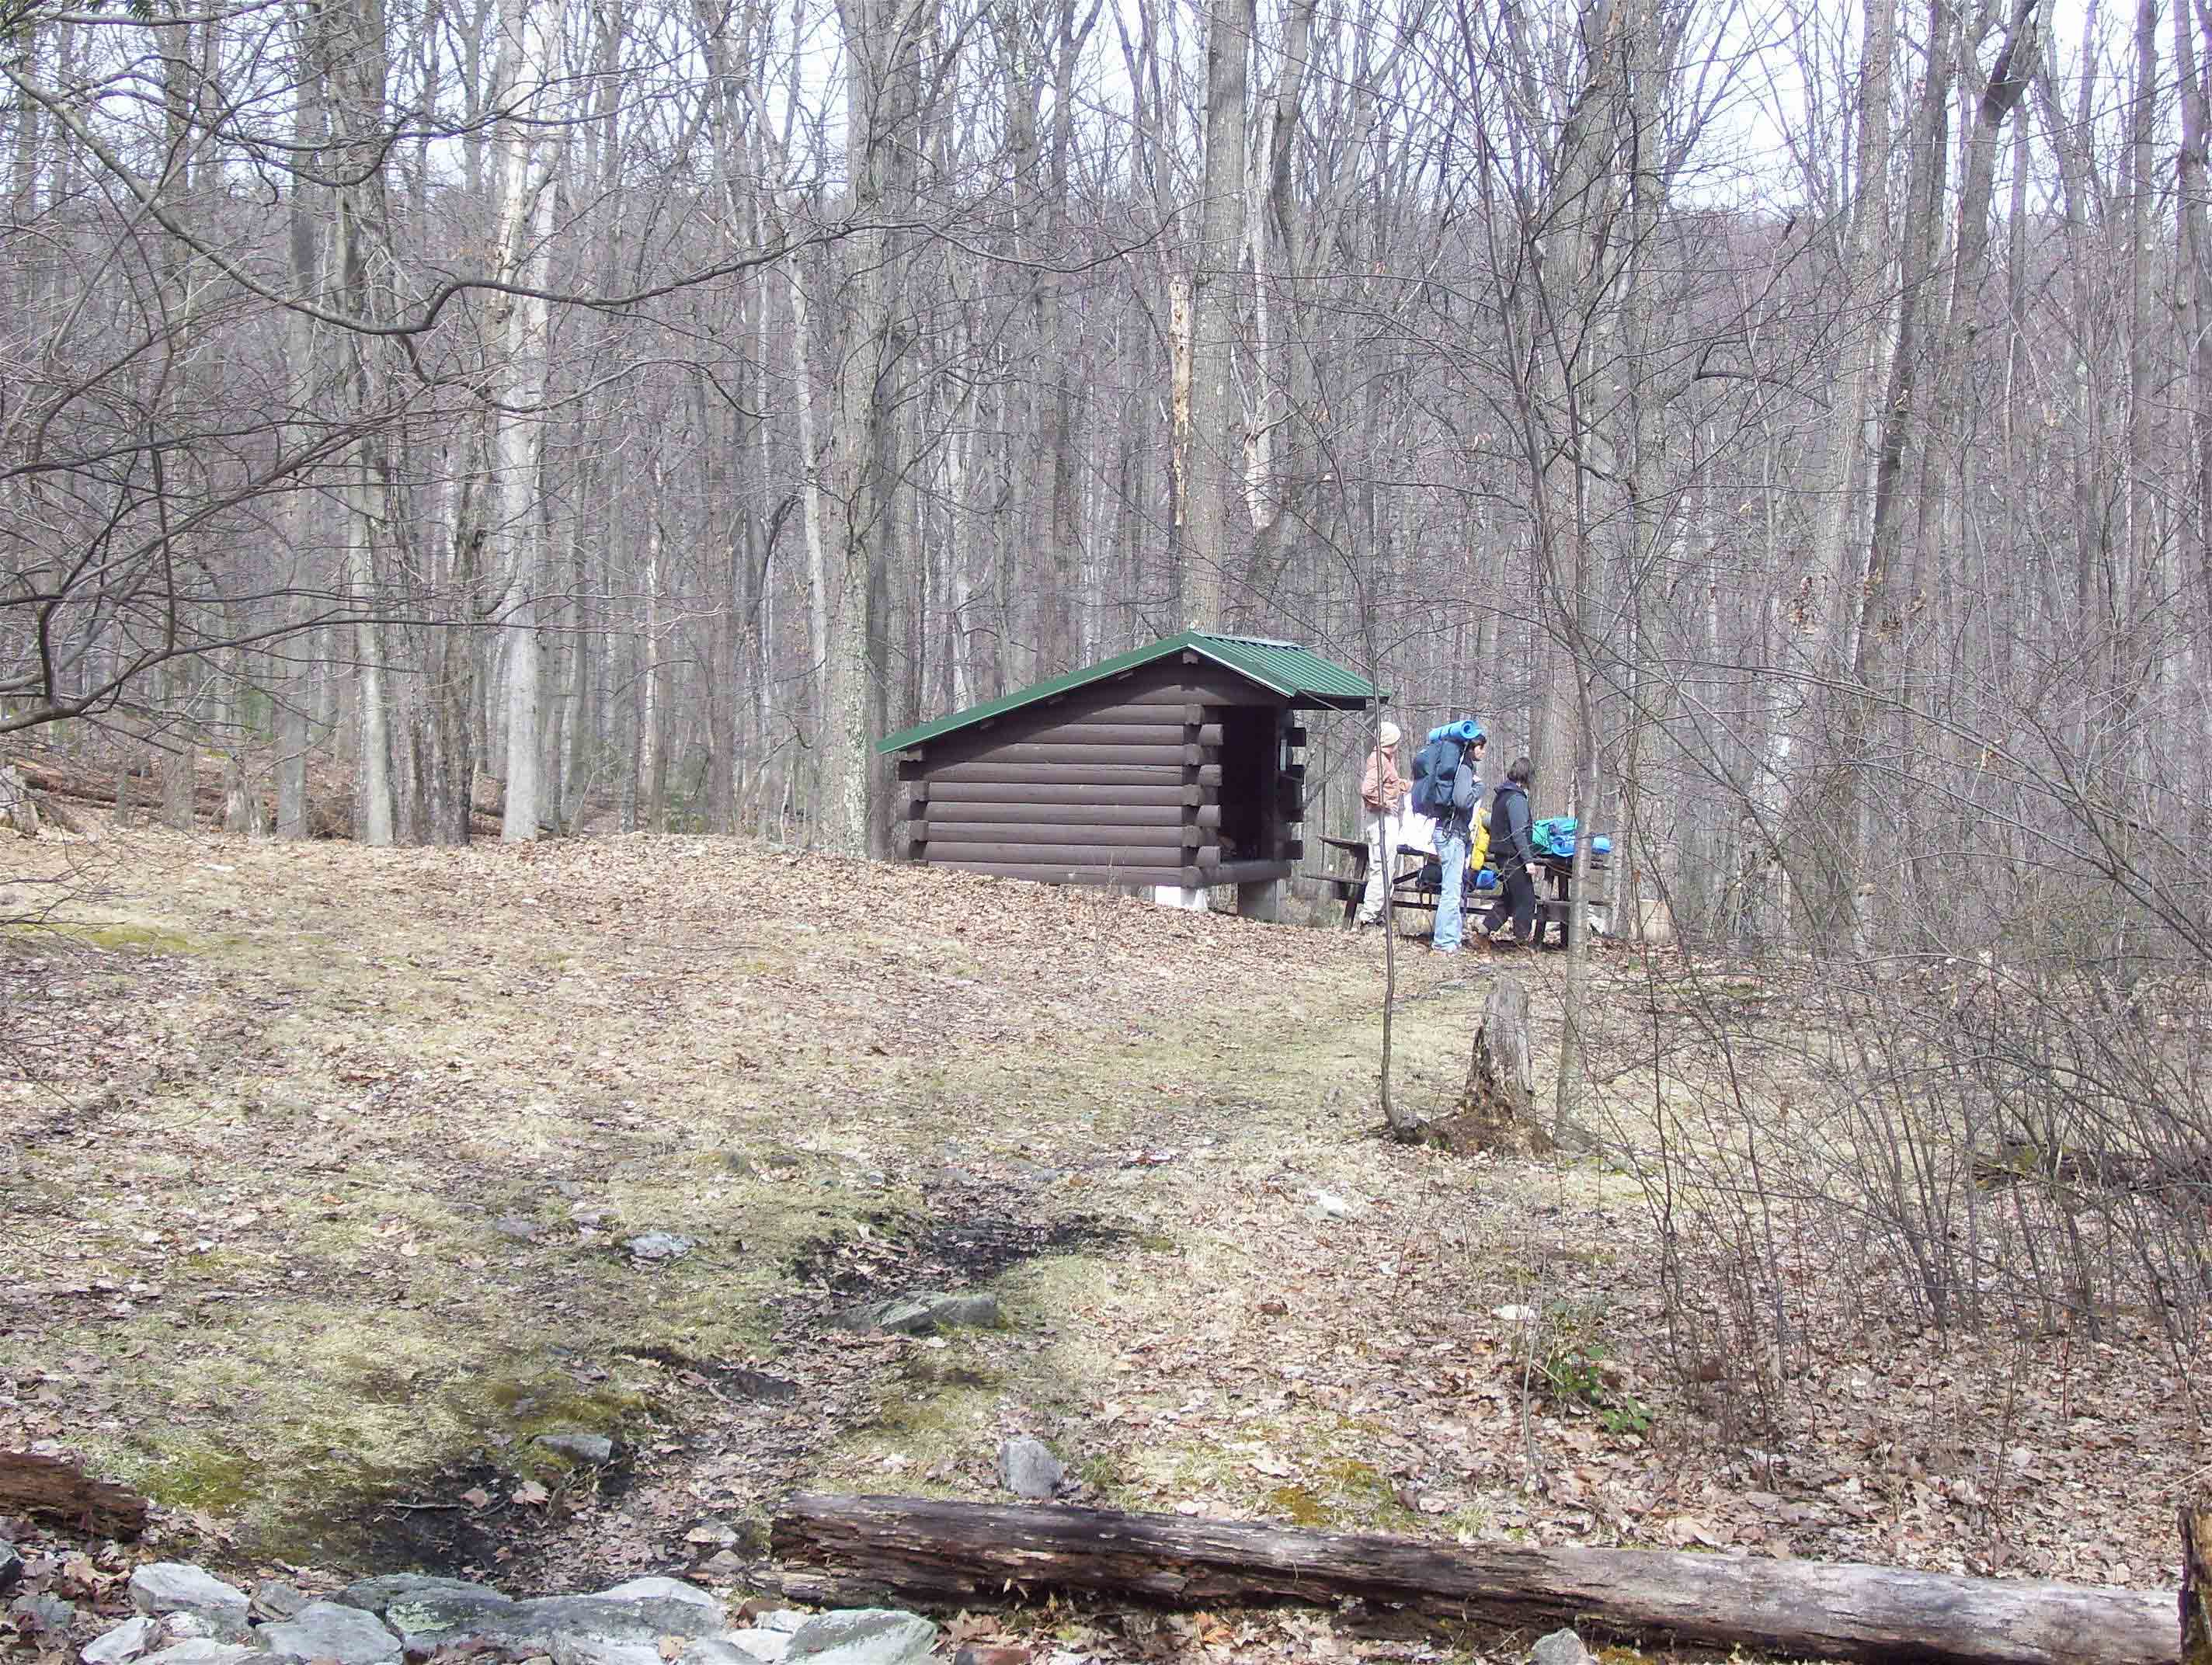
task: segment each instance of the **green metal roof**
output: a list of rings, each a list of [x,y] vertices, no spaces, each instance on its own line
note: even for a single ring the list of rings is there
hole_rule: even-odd
[[[921,745],[954,732],[1187,650],[1196,653],[1297,703],[1357,708],[1382,696],[1370,681],[1345,667],[1294,644],[1261,638],[1226,635],[1193,630],[1179,635],[886,737],[877,750],[885,753]]]

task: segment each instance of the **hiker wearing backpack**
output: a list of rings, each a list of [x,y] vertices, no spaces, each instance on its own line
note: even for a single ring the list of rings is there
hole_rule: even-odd
[[[1396,750],[1401,736],[1398,725],[1385,720],[1379,726],[1379,746],[1370,754],[1361,784],[1361,799],[1367,811],[1366,834],[1369,848],[1368,880],[1356,921],[1362,927],[1378,924],[1391,877],[1395,847],[1398,841],[1401,815],[1408,787],[1399,769]]]
[[[1438,953],[1459,953],[1463,933],[1463,889],[1472,836],[1472,822],[1480,788],[1480,768],[1487,735],[1470,719],[1433,729],[1415,760],[1412,803],[1415,811],[1435,817],[1437,849],[1440,860],[1441,879],[1432,945]]]
[[[1525,945],[1533,941],[1535,926],[1537,857],[1527,790],[1533,778],[1533,761],[1525,754],[1516,758],[1496,793],[1489,823],[1491,861],[1500,877],[1504,892],[1477,927],[1490,938],[1510,916],[1514,925],[1514,945]]]

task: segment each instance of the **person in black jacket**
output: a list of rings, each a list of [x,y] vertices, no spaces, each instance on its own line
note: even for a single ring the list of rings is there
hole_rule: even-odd
[[[1518,945],[1525,945],[1534,939],[1535,923],[1537,863],[1528,792],[1533,775],[1532,760],[1525,754],[1515,758],[1497,791],[1491,812],[1489,860],[1500,877],[1503,895],[1483,918],[1480,929],[1487,937],[1510,916]]]

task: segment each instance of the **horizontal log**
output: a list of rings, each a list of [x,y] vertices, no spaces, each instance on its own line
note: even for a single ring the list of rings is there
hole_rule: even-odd
[[[1012,726],[1011,720],[1002,732],[1002,743],[1097,744],[1181,744],[1186,741],[1188,726],[1175,711],[1158,712],[1160,720],[1106,722],[1077,717],[1039,729],[1027,730]],[[998,755],[1000,746],[992,746],[988,755]]]
[[[967,860],[951,862],[931,860],[931,866],[950,870],[1039,882],[1108,886],[1131,889],[1148,889],[1156,885],[1176,884],[1194,888],[1201,882],[1195,869],[1138,869],[1079,864],[978,862]]]
[[[1198,726],[1196,733],[1189,738],[1200,746],[1215,749],[1220,748],[1224,743],[1224,726],[1218,723],[1208,723]]]
[[[933,804],[974,805],[1057,805],[1073,806],[1194,806],[1202,802],[1202,789],[1194,785],[1052,784],[1030,781],[1000,782],[939,779],[925,783]]]
[[[1146,787],[1180,787],[1208,783],[1185,780],[1186,770],[1179,763],[1164,765],[1098,763],[1018,763],[993,761],[933,766],[929,772],[933,800],[944,797],[942,787],[948,782],[1033,786]]]
[[[982,823],[1005,824],[1076,825],[1128,828],[1176,828],[1183,824],[1188,807],[1179,803],[1132,805],[1106,801],[1085,803],[988,802],[954,801],[939,799],[922,806],[933,822]]]
[[[1187,856],[1179,844],[1149,848],[1085,846],[1081,844],[949,840],[933,838],[928,842],[928,855],[933,863],[964,864],[976,862],[1039,866],[1059,865],[1140,868],[1177,868],[1183,865]]]
[[[1212,869],[1204,871],[1207,884],[1250,883],[1292,878],[1295,870],[1291,860],[1231,860],[1219,862]]]
[[[1196,827],[1210,830],[1218,829],[1222,812],[1221,807],[1218,803],[1197,805],[1194,819]]]
[[[1082,744],[1069,743],[1036,744],[1013,740],[994,747],[973,760],[977,763],[1096,765],[1177,765],[1201,761],[1189,754],[1192,749],[1181,743],[1179,733],[1174,740],[1158,744]]]
[[[33,1515],[61,1522],[107,1538],[125,1539],[138,1537],[145,1526],[149,1507],[147,1498],[118,1484],[88,1478],[74,1464],[62,1458],[18,1451],[0,1451],[0,1511]]]
[[[2175,1594],[1955,1577],[1875,1566],[1645,1551],[1443,1544],[1376,1534],[1338,1534],[1237,1522],[1116,1513],[1055,1505],[1017,1507],[894,1497],[796,1496],[772,1518],[771,1556],[883,1586],[903,1599],[957,1605],[1073,1589],[1191,1607],[1358,1599],[1526,1630],[1562,1623],[1632,1641],[1812,1657],[1945,1665],[2169,1665],[2178,1658]]]
[[[1218,789],[1223,782],[1223,767],[1217,763],[1201,764],[1194,769],[1187,769],[1186,773],[1199,786]]]
[[[1012,823],[933,819],[923,823],[928,841],[934,844],[951,842],[982,843],[1024,838],[1059,845],[1077,845],[1176,851],[1194,840],[1197,830],[1176,825],[1078,824],[1032,822]]]

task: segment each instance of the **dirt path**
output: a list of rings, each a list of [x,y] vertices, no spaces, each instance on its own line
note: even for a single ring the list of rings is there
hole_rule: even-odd
[[[2162,1395],[2156,1350],[2116,1338],[2098,1366],[1897,1333],[1840,1291],[1832,1332],[1762,1425],[1732,1359],[1705,1380],[1667,1345],[1644,1189],[1601,1164],[1499,1166],[1381,1142],[1372,1085],[1379,941],[1164,911],[1103,896],[672,838],[428,853],[136,835],[125,844],[7,848],[11,913],[41,903],[62,853],[78,858],[66,927],[14,939],[4,1096],[22,1133],[0,1153],[0,1260],[22,1274],[0,1288],[0,1442],[58,1442],[167,1502],[204,1550],[310,1569],[476,1566],[520,1589],[741,1562],[774,1500],[796,1486],[988,1494],[997,1441],[1015,1430],[1047,1437],[1101,1503],[1466,1537],[1706,1547],[2154,1584],[2172,1577],[2167,1492],[2205,1461],[2200,1435]],[[1440,961],[1405,952],[1396,1079],[1418,1109],[1448,1107],[1494,960]],[[988,1286],[1011,1324],[915,1340],[850,1334],[835,1317],[867,1296]],[[1524,957],[1545,1055],[1556,1045],[1557,962]],[[565,1432],[614,1439],[611,1466],[574,1468],[537,1442]],[[642,1262],[623,1246],[648,1231],[689,1240],[680,1259]],[[1627,967],[1607,963],[1599,1006],[1628,1007]]]

